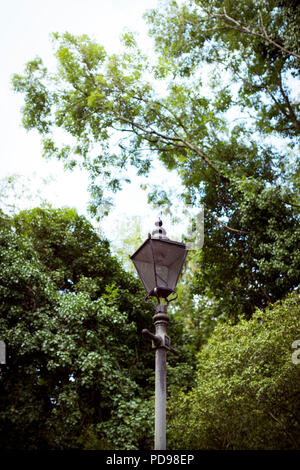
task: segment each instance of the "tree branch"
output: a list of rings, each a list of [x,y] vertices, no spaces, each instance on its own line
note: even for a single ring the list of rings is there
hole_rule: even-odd
[[[205,206],[205,210],[221,225],[225,228],[231,231],[236,232],[242,234],[250,234],[250,232],[240,230],[232,228],[228,226],[222,222],[217,218],[207,209],[206,205],[202,204]]]
[[[271,413],[273,412],[268,412],[269,416],[276,422],[278,423],[281,428],[282,429],[283,429],[287,436],[288,436],[295,447],[293,448],[298,448],[298,445],[296,441],[295,440],[294,436],[288,431],[283,423],[277,418]]]
[[[285,115],[286,118],[289,119],[289,115],[279,101],[275,98],[274,94],[273,94],[268,86],[265,86],[265,89],[271,98],[274,102],[279,112]]]
[[[129,124],[134,128],[141,130],[145,134],[154,135],[166,141],[172,141],[173,145],[177,145],[177,147],[184,148],[188,148],[194,152],[212,168],[216,172],[222,176],[223,178],[227,180],[227,178],[223,176],[218,168],[209,160],[207,156],[202,153],[199,149],[181,136],[173,137],[163,134],[156,130],[151,129],[147,129],[140,124],[137,123],[131,119],[127,118],[122,115],[117,115],[118,119]]]
[[[261,12],[260,13],[261,20],[262,24],[262,29],[263,33],[250,29],[244,25],[240,22],[233,18],[228,15],[225,6],[223,8],[224,14],[218,14],[216,13],[212,16],[219,18],[224,18],[229,22],[234,24],[236,29],[244,33],[258,37],[268,42],[278,48],[283,52],[287,54],[291,55],[299,59],[300,59],[300,55],[289,50],[279,44],[272,39],[270,37],[267,33],[264,24],[263,24]]]

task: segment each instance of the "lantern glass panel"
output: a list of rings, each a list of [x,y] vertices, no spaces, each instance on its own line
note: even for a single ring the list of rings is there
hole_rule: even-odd
[[[156,268],[157,282],[158,287],[168,287],[171,291],[175,290],[177,283],[187,252],[184,244],[176,243],[178,242],[165,241],[158,239],[152,239],[153,249]]]
[[[142,281],[146,291],[147,291],[148,295],[155,286],[155,278],[152,252],[149,240],[147,240],[137,251],[134,255],[131,256],[131,259],[137,271],[139,276]]]

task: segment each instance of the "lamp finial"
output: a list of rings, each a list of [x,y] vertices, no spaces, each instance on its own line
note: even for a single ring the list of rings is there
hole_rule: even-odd
[[[166,234],[166,230],[163,228],[162,227],[163,223],[160,217],[158,217],[158,219],[155,223],[155,227],[153,231],[152,232],[152,238],[164,239],[168,239],[167,235]]]

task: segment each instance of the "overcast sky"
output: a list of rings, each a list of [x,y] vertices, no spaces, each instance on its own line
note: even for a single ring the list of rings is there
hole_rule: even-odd
[[[143,46],[150,47],[150,41],[147,37],[147,28],[142,16],[147,9],[156,7],[159,0],[10,0],[6,2],[1,0],[0,35],[1,52],[0,97],[1,103],[0,120],[1,135],[0,146],[0,178],[16,173],[30,177],[33,182],[32,191],[38,188],[40,182],[43,196],[56,207],[67,206],[76,207],[79,213],[85,213],[89,196],[87,192],[88,176],[84,171],[78,170],[66,172],[59,161],[47,161],[42,158],[40,136],[34,131],[27,132],[22,128],[20,108],[23,102],[22,96],[14,94],[11,85],[11,78],[14,73],[22,73],[26,62],[37,56],[42,58],[46,66],[54,64],[53,51],[49,35],[53,32],[69,32],[75,34],[86,34],[100,43],[110,52],[118,51],[120,44],[120,36],[126,30],[137,32]],[[116,206],[115,215],[106,222],[106,234],[109,230],[109,224],[113,224],[118,214],[127,213],[133,215],[144,214],[148,212],[146,194],[139,187],[139,182],[127,186],[116,198]],[[167,173],[159,172],[155,174],[155,183],[165,184]],[[52,182],[42,183],[43,178],[52,178]],[[173,179],[176,185],[180,180]]]

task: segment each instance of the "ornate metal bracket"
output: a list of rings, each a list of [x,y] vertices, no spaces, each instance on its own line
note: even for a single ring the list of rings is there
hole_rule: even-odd
[[[152,343],[152,349],[155,350],[159,348],[163,348],[171,352],[176,355],[179,355],[179,351],[175,349],[171,346],[170,338],[167,334],[161,335],[156,335],[152,333],[147,329],[143,329],[142,332],[142,336],[143,334],[144,338],[150,340]]]

